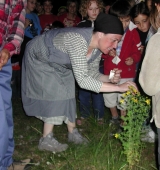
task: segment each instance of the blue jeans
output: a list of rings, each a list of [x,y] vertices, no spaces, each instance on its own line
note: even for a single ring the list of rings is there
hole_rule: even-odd
[[[12,93],[11,88],[10,82],[11,84],[12,69],[10,61],[10,59],[7,64],[4,66],[0,72],[0,170],[6,170],[8,166],[12,164],[12,157],[14,149],[13,130],[13,123],[12,110],[11,97]]]
[[[95,117],[99,119],[102,118],[103,118],[104,114],[104,103],[103,96],[100,92],[99,94],[89,91],[81,89],[79,89],[79,95],[80,107],[79,105],[80,109],[81,117],[86,118],[90,116],[91,110],[91,106],[93,106],[93,110]]]
[[[80,104],[79,105],[80,114],[81,114],[80,116],[84,118],[86,118],[90,116],[92,106],[93,106],[93,110],[94,116],[98,119],[103,118],[104,114],[104,102],[103,95],[102,93],[98,93],[100,94],[91,91],[85,90],[80,88],[79,91],[78,96]],[[99,70],[102,74],[103,72],[103,64],[104,63],[100,64],[100,68]]]
[[[12,99],[16,99],[21,98],[21,70],[13,70],[12,73],[11,85],[12,89]]]

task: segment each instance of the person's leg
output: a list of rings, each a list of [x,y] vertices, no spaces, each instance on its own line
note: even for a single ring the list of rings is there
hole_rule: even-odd
[[[93,92],[92,94],[92,98],[93,104],[94,114],[97,119],[102,119],[104,116],[104,101],[103,94],[101,93],[98,94]]]
[[[121,99],[123,99],[123,93],[119,93],[118,96],[118,101],[117,108],[121,110],[120,111],[121,117],[125,117],[126,115],[126,107],[124,104],[122,109],[122,106],[119,104]],[[125,79],[121,79],[119,84],[125,83],[127,81],[134,81],[134,79],[132,78],[127,78]],[[121,122],[121,126],[124,126],[123,119]]]
[[[83,89],[79,89],[78,97],[79,99],[80,104],[79,102],[80,115],[81,114],[80,116],[84,118],[86,118],[90,116],[91,102],[91,92]]]
[[[53,152],[60,152],[65,151],[68,147],[68,145],[66,144],[62,144],[57,141],[54,137],[53,133],[53,129],[54,125],[50,123],[45,122],[44,124],[43,131],[43,137],[40,138],[38,147],[40,151],[41,150],[45,150]]]
[[[54,125],[52,124],[44,123],[43,132],[43,137],[46,137],[48,134],[53,132]]]
[[[105,105],[105,106],[109,108],[111,113],[112,119],[109,121],[112,123],[119,124],[120,120],[119,122],[119,116],[117,108],[117,103],[118,93],[105,93],[103,94]]]
[[[76,126],[74,125],[76,124],[69,121],[67,125],[68,131],[70,133],[72,133]]]
[[[75,123],[73,123],[69,121],[68,122],[67,126],[68,128],[68,142],[73,142],[75,144],[87,144],[88,142],[88,140],[80,134],[75,126]]]
[[[0,72],[0,116],[1,114],[0,121],[0,169],[4,169],[10,165],[12,164],[12,157],[14,149],[13,130],[13,123],[12,110],[11,97],[12,93],[11,88],[11,84],[12,69],[10,61],[10,59],[7,64],[4,66]]]

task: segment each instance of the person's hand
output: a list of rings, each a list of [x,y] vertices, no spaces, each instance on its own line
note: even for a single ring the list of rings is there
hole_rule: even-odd
[[[129,66],[130,65],[132,65],[134,61],[132,57],[128,57],[125,61],[125,64]]]
[[[118,69],[118,68],[114,68],[116,69],[113,69],[115,73],[114,72],[114,76],[111,80],[111,82],[116,84],[120,81],[121,77],[121,73],[123,71]]]
[[[2,49],[0,52],[0,70],[1,70],[3,66],[7,63],[9,58],[10,58],[10,54],[8,50],[6,49]]]
[[[116,55],[116,50],[115,49],[111,49],[108,54],[113,57],[117,56]]]
[[[31,21],[29,19],[25,18],[25,28],[26,28],[30,25]]]
[[[128,91],[130,86],[133,86],[138,92],[138,89],[135,83],[131,81],[128,81],[124,83],[119,85],[120,91],[120,92],[124,92]]]
[[[144,48],[145,47],[141,45],[140,49],[140,53],[143,54]]]

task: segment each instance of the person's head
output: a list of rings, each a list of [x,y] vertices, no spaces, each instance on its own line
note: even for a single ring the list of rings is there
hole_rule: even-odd
[[[123,25],[124,30],[128,27],[131,19],[131,8],[132,8],[130,4],[129,4],[127,0],[118,0],[111,6],[110,10],[110,14],[115,16],[119,18]]]
[[[151,24],[153,27],[153,28],[157,30],[160,26],[160,0],[152,0],[152,9],[150,15],[150,20]]]
[[[77,0],[68,0],[67,3],[67,9],[69,14],[74,15],[77,13],[78,5],[78,4]]]
[[[36,8],[36,10],[37,14],[43,14],[44,12],[42,1],[37,1]]]
[[[44,13],[47,14],[51,14],[52,13],[53,5],[52,0],[44,0],[43,3]]]
[[[62,22],[58,21],[54,21],[52,24],[52,27],[50,28],[55,29],[60,28],[64,28],[64,24]]]
[[[123,33],[124,33],[122,24],[118,18],[114,16],[108,14],[100,13],[95,21],[94,29],[93,32],[93,36],[92,43],[97,45],[95,45],[102,53],[107,54],[109,53],[109,51],[117,47],[118,42],[121,40]],[[109,23],[111,24],[108,24]]]
[[[148,8],[144,2],[142,2],[137,4],[132,8],[131,13],[132,19],[133,21],[140,31],[145,32],[147,32],[149,30],[150,26],[150,18],[149,20],[150,13]]]
[[[90,20],[95,20],[100,12],[102,12],[104,8],[103,3],[103,1],[101,0],[81,0],[81,2],[80,6],[79,11],[83,18],[85,17],[86,18]]]
[[[145,3],[149,10],[150,12],[152,8],[152,0],[145,0]]]
[[[104,12],[107,14],[109,13],[109,10],[112,5],[116,0],[103,0],[105,8]]]
[[[59,16],[67,12],[67,10],[66,6],[62,6],[58,9],[58,13],[57,16]]]
[[[128,2],[131,6],[132,7],[136,4],[135,0],[128,0]]]
[[[30,13],[34,11],[35,10],[37,1],[35,0],[27,0],[26,13]]]

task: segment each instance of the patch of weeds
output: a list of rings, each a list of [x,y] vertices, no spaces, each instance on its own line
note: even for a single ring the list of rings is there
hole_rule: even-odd
[[[126,156],[121,153],[122,149],[121,143],[112,136],[117,131],[117,127],[109,124],[110,114],[106,108],[105,113],[105,122],[103,125],[99,125],[95,119],[91,116],[87,121],[87,123],[83,126],[78,126],[79,131],[80,129],[81,134],[85,136],[89,141],[89,145],[74,145],[68,142],[69,148],[65,152],[59,153],[54,153],[46,151],[39,151],[37,146],[40,138],[44,123],[34,117],[30,117],[26,116],[23,110],[22,104],[20,100],[16,100],[18,101],[13,101],[13,109],[14,123],[15,127],[14,130],[15,146],[14,159],[24,159],[29,158],[33,159],[35,166],[32,167],[32,170],[91,170],[123,170],[127,169],[126,162]],[[147,143],[145,148],[142,148],[142,154],[141,159],[137,167],[134,167],[133,170],[155,170],[156,166],[155,157],[155,145]],[[54,131],[55,136],[59,141],[63,143],[67,143],[67,129],[65,124],[60,126],[55,126]]]

